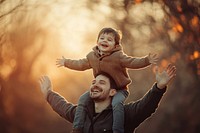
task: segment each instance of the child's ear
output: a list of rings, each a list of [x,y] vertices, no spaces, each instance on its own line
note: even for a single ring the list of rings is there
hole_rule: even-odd
[[[117,92],[116,89],[111,89],[110,92],[110,96],[114,96]]]

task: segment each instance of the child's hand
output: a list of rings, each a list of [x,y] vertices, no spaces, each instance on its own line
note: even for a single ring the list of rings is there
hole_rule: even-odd
[[[60,67],[64,66],[65,62],[65,60],[66,60],[64,56],[63,55],[61,59],[57,59],[56,61],[56,65],[59,67]]]
[[[149,53],[148,57],[149,61],[149,63],[153,64],[157,64],[158,60],[159,59],[157,54]]]

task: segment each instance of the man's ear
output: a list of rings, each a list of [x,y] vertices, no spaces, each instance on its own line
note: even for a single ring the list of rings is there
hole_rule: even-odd
[[[117,92],[116,89],[110,89],[110,93],[109,94],[110,96],[114,96]]]

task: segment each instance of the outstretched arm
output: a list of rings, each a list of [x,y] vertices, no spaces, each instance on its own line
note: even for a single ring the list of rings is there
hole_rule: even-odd
[[[144,68],[150,65],[151,63],[149,61],[148,56],[141,57],[137,57],[127,56],[126,54],[120,53],[119,54],[119,58],[118,56],[121,65],[126,68],[135,69],[139,69]]]
[[[56,64],[58,67],[62,67],[63,66],[73,70],[83,71],[91,68],[91,67],[87,58],[85,58],[77,60],[67,59],[63,56],[62,57],[62,58],[56,60]]]
[[[136,127],[146,119],[151,116],[151,114],[155,112],[162,97],[166,90],[166,86],[173,80],[176,75],[176,67],[170,64],[161,72],[158,72],[158,67],[156,70],[156,84],[154,84],[151,90],[147,93],[146,93],[144,97],[139,100],[135,102],[131,102],[130,104],[126,105],[125,106],[125,114],[127,119],[127,123],[134,123],[126,125],[131,127],[130,128]]]
[[[157,64],[157,63],[159,59],[157,54],[149,53],[150,54],[143,57],[137,57],[127,56],[126,54],[120,53],[118,59],[119,57],[120,62],[123,67],[133,69],[137,69],[144,68],[152,64]]]
[[[74,117],[76,109],[76,106],[69,102],[63,97],[59,94],[53,91],[53,88],[50,80],[48,76],[42,76],[40,79],[39,84],[40,82],[40,88],[45,97],[50,105],[51,105],[52,109],[62,117],[69,121],[69,122],[73,122]]]

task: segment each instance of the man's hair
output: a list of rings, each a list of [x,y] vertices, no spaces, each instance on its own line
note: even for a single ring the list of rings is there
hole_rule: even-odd
[[[115,44],[118,45],[120,44],[121,37],[121,33],[120,30],[117,30],[113,28],[104,28],[99,32],[97,40],[97,42],[101,34],[110,33],[112,33],[114,35],[115,39]]]
[[[105,72],[99,72],[99,73],[95,75],[95,78],[100,75],[102,75],[108,78],[110,82],[110,88],[112,89],[116,89],[117,90],[118,89],[117,85],[115,81],[112,77],[112,76]]]

